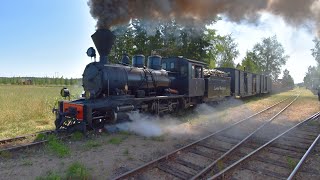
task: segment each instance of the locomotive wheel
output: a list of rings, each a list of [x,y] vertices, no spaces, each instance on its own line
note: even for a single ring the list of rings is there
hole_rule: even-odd
[[[181,99],[179,99],[179,109],[182,110],[186,109],[186,105],[187,103],[185,99],[183,98]]]
[[[103,119],[95,119],[97,120],[93,120],[92,123],[91,128],[94,130],[103,129],[104,127],[104,125],[105,123]]]
[[[171,101],[169,101],[168,104],[168,110],[169,112],[173,112],[174,110],[174,109],[173,105]]]
[[[110,111],[106,112],[106,119],[108,123],[112,123],[112,124],[116,123],[117,119],[117,113],[114,111]]]
[[[88,127],[91,129],[95,130],[102,129],[104,127],[106,116],[107,115],[99,111],[94,111],[92,114],[91,119],[92,120],[88,122]],[[99,117],[101,118],[98,118]]]

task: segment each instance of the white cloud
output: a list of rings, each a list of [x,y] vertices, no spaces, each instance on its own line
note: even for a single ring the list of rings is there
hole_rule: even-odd
[[[278,40],[284,47],[286,52],[290,57],[286,65],[282,69],[283,71],[286,67],[290,72],[293,77],[296,83],[304,81],[302,80],[307,70],[308,66],[317,64],[311,54],[310,48],[313,48],[314,44],[312,40],[315,36],[309,29],[301,27],[293,27],[286,24],[281,17],[275,16],[267,13],[263,13],[257,24],[237,23],[232,22],[224,20],[219,21],[215,24],[210,26],[219,31],[217,32],[223,35],[232,34],[232,36],[238,44],[238,47],[241,55],[237,58],[236,63],[241,62],[242,58],[244,57],[247,50],[251,50],[256,43],[261,42],[262,38],[268,37],[276,35]]]

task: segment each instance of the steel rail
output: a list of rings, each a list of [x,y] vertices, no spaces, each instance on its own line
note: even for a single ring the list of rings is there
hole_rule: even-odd
[[[46,130],[48,131],[43,131],[32,134],[30,134],[19,136],[13,138],[9,138],[0,140],[0,147],[5,145],[8,144],[9,144],[9,146],[2,148],[0,148],[0,152],[9,151],[19,150],[20,149],[34,146],[42,144],[47,142],[50,140],[41,140],[30,142],[24,144],[14,145],[10,146],[10,143],[15,143],[13,142],[17,141],[21,140],[22,141],[31,137],[34,137],[41,134],[48,135],[53,134],[57,131],[53,130]],[[70,135],[64,135],[66,136],[57,137],[58,139],[62,139],[72,136]]]
[[[38,145],[43,144],[49,141],[50,140],[39,140],[41,141],[37,141],[33,142],[20,145],[8,147],[6,148],[0,149],[0,153],[6,151],[11,151],[18,150],[24,148],[30,147]],[[65,135],[67,136],[57,137],[57,138],[61,140],[67,138],[71,136],[72,135]]]
[[[256,113],[251,115],[248,117],[232,124],[220,130],[206,136],[196,141],[178,149],[172,152],[158,158],[148,163],[142,165],[117,177],[113,179],[115,180],[129,178],[127,177],[133,176],[133,175],[143,171],[143,170],[164,160],[166,160],[172,157],[173,157],[181,151],[193,146],[200,142],[213,136],[219,133],[232,128],[254,117],[272,108],[285,101],[289,99],[291,97],[288,97]]]
[[[290,175],[287,179],[288,180],[292,180],[302,165],[307,157],[310,153],[314,147],[317,143],[320,138],[320,133],[315,140],[313,142],[306,152],[300,160],[298,164],[296,165],[294,169]]]
[[[3,139],[0,140],[0,144],[4,144],[8,142],[18,141],[19,140],[27,139],[29,137],[38,136],[36,135],[43,134],[48,134],[53,133],[56,131],[54,130],[46,130],[48,131],[36,132],[38,133],[24,135],[11,138]]]
[[[286,134],[292,130],[303,124],[320,116],[320,112],[318,112],[303,121],[290,128],[284,132],[280,134],[266,143],[250,153],[237,161],[221,171],[213,176],[209,178],[208,179],[208,180],[212,180],[220,177],[226,173],[227,172],[234,168],[238,165],[246,160],[269,145],[279,138]]]
[[[270,123],[277,117],[282,113],[297,100],[300,95],[300,94],[294,99],[280,111],[267,121],[260,126],[254,131],[247,136],[229,150],[222,155],[220,157],[210,164],[204,169],[190,179],[193,180],[201,178],[207,174],[218,162],[226,157],[231,153],[238,148],[245,142],[250,138],[264,127]]]

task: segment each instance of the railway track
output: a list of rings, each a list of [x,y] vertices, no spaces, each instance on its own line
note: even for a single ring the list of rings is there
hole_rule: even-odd
[[[296,101],[299,95],[294,97],[285,99],[265,109],[227,127],[217,132],[211,134],[201,139],[150,162],[117,177],[114,179],[192,179],[202,179],[208,177],[210,177],[212,168],[224,169],[221,161],[245,143],[253,138],[255,134],[263,129],[290,106],[294,102]],[[260,120],[255,118],[260,116]],[[244,157],[247,154],[243,154]]]
[[[19,136],[12,138],[4,139],[0,140],[0,153],[4,151],[13,151],[17,150],[34,146],[42,144],[48,142],[47,138],[49,135],[53,135],[56,134],[55,130],[50,130],[46,131],[43,131],[31,134],[20,136]],[[62,136],[58,138],[62,138],[65,136]]]
[[[310,117],[287,130],[269,141],[262,144],[257,140],[250,142],[251,143],[246,145],[257,148],[253,151],[236,160],[236,153],[241,153],[240,151],[236,152],[223,161],[227,166],[218,172],[212,165],[210,173],[215,175],[210,177],[205,175],[205,178],[210,180],[222,178],[225,179],[241,179],[241,175],[245,173],[247,177],[250,174],[250,179],[297,179],[296,174],[298,173],[306,174],[310,177],[317,179],[320,177],[320,172],[312,168],[302,170],[301,167],[303,163],[312,151],[312,150],[320,139],[320,123],[319,121],[320,111]]]

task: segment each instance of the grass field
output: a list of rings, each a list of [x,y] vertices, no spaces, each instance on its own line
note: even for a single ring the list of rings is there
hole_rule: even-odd
[[[32,86],[0,85],[0,139],[7,138],[30,133],[38,131],[46,130],[54,128],[54,123],[55,117],[52,113],[52,109],[55,105],[57,101],[62,99],[59,93],[62,87],[58,86],[44,87],[46,86]],[[70,87],[69,89],[73,95],[81,93],[83,87]]]
[[[62,99],[59,93],[62,87],[58,86],[44,87],[46,86],[27,86],[5,85],[0,85],[0,139],[13,137],[16,136],[54,128],[54,123],[55,117],[51,110],[55,105],[57,101]],[[265,102],[267,103],[262,105],[263,107],[257,106],[256,110],[264,107],[291,95],[301,90],[303,98],[306,99],[316,101],[317,97],[303,87],[292,92],[286,92],[278,94],[259,97],[248,98],[243,100],[247,105],[253,109],[256,109],[250,105],[264,97],[270,100]],[[80,95],[83,87],[68,87],[73,95]]]

